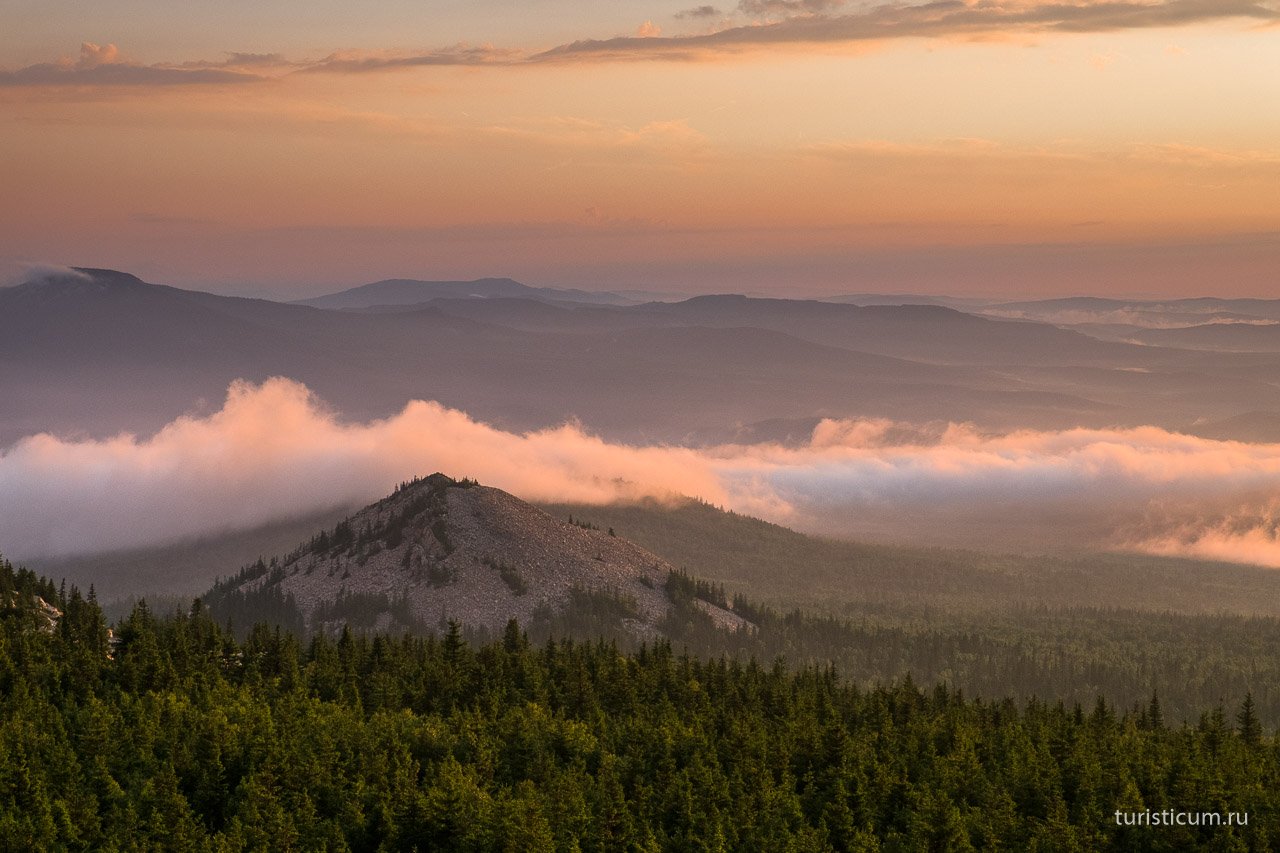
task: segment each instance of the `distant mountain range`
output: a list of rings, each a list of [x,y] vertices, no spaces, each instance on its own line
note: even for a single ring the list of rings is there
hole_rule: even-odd
[[[294,304],[330,309],[354,310],[371,309],[403,309],[442,298],[461,299],[521,298],[543,301],[620,305],[635,304],[636,300],[613,292],[531,287],[508,278],[485,278],[466,281],[428,281],[408,279],[384,280],[309,299],[297,300]]]
[[[365,419],[396,413],[410,399],[432,399],[508,430],[543,428],[576,418],[594,433],[629,442],[717,442],[790,434],[825,417],[884,417],[907,421],[966,420],[991,429],[1222,422],[1249,411],[1280,410],[1280,389],[1274,384],[1280,353],[1224,352],[1108,341],[1043,322],[994,318],[934,305],[870,305],[710,294],[681,301],[614,305],[625,298],[526,286],[504,278],[458,283],[391,280],[308,301],[349,306],[347,311],[223,296],[149,284],[123,272],[83,268],[0,289],[0,398],[20,403],[0,408],[0,447],[40,430],[73,435],[152,431],[184,412],[216,409],[231,381],[283,375],[301,381],[348,418]],[[1187,333],[1270,336],[1271,326],[1207,326]]]

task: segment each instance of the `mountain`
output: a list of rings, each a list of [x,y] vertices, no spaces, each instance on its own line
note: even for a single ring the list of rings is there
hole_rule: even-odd
[[[346,506],[241,530],[226,530],[172,543],[83,554],[33,558],[25,561],[29,567],[51,577],[63,579],[84,589],[94,586],[101,600],[110,603],[123,602],[143,596],[153,602],[160,600],[184,603],[208,589],[215,579],[232,573],[264,556],[285,553],[320,530],[330,528],[353,513],[356,507]]]
[[[1130,339],[1154,346],[1167,346],[1224,352],[1246,352],[1269,353],[1280,352],[1280,323],[1269,322],[1264,324],[1256,323],[1209,323],[1179,328],[1145,329],[1139,330],[1130,335]]]
[[[278,374],[298,379],[354,416],[367,417],[399,408],[408,398],[405,377],[422,377],[424,359],[452,368],[449,355],[464,338],[472,346],[485,346],[486,329],[473,322],[430,311],[417,311],[410,317],[352,315],[255,299],[235,298],[146,283],[123,272],[83,268],[0,290],[0,398],[24,401],[0,410],[0,445],[35,431],[107,433],[154,430],[183,412],[219,403],[233,379],[260,381]]]
[[[690,434],[731,437],[739,426],[772,418],[879,416],[914,419],[940,417],[1035,425],[1107,417],[1108,407],[1069,392],[1049,394],[971,369],[928,364],[827,345],[773,329],[687,321],[652,310],[581,306],[573,309],[529,300],[450,300],[449,305],[495,306],[499,314],[462,316],[433,306],[394,313],[359,313],[215,295],[150,284],[114,270],[81,269],[0,290],[0,398],[23,402],[0,409],[0,446],[37,431],[100,435],[154,431],[181,413],[212,411],[235,379],[259,381],[278,375],[298,379],[347,418],[365,420],[396,413],[411,399],[434,400],[508,430],[551,427],[575,418],[604,436],[627,441],[680,441]],[[531,310],[555,316],[554,321],[518,322]]]
[[[670,505],[650,501],[610,505],[530,505],[500,491],[436,475],[357,513],[338,511],[182,544],[122,552],[28,562],[34,570],[87,588],[94,583],[102,600],[142,596],[176,602],[206,589],[221,575],[216,595],[239,595],[267,587],[252,611],[242,602],[224,612],[238,611],[237,626],[280,615],[267,607],[271,589],[296,598],[292,619],[302,620],[323,600],[332,614],[369,617],[397,610],[400,627],[438,627],[442,609],[491,625],[507,613],[531,617],[543,592],[575,585],[585,590],[611,587],[646,601],[663,585],[656,580],[674,568],[762,604],[840,615],[905,612],[987,613],[1021,608],[1078,607],[1195,614],[1229,613],[1280,617],[1280,572],[1251,566],[1130,554],[1070,554],[1025,556],[936,547],[908,547],[817,537],[694,501]],[[473,614],[464,601],[497,601],[495,612]],[[407,612],[402,600],[411,588],[417,596]],[[592,606],[591,595],[579,596],[577,606]],[[346,603],[333,610],[340,590]],[[248,563],[249,574],[235,574]]]
[[[313,632],[335,630],[345,623],[376,630],[431,630],[455,621],[469,627],[498,631],[512,618],[533,626],[570,614],[576,618],[609,618],[637,637],[654,636],[674,606],[667,582],[676,568],[656,555],[609,532],[555,518],[500,490],[438,474],[403,485],[392,495],[364,509],[280,558],[258,563],[215,585],[204,601],[214,613],[244,625],[262,619]],[[726,628],[745,625],[741,617],[705,601],[701,608]]]
[[[437,299],[425,304],[453,316],[533,331],[595,332],[645,328],[733,328],[785,334],[811,343],[882,356],[952,365],[984,365],[1118,362],[1140,364],[1157,363],[1172,354],[1122,343],[1102,343],[1086,335],[1037,322],[978,316],[938,304],[878,303],[864,305],[825,301],[751,297],[734,294],[696,296],[675,302],[654,302],[630,306],[540,304],[530,299],[500,298],[489,300]]]
[[[760,423],[811,423],[820,418],[881,417],[907,421],[964,420],[990,430],[1146,424],[1179,427],[1202,419],[1221,420],[1257,409],[1280,409],[1280,389],[1272,381],[1280,356],[1263,353],[1218,353],[1104,342],[1042,323],[997,320],[934,306],[861,306],[721,295],[631,306],[581,304],[522,297],[440,298],[394,311],[342,311],[196,292],[143,282],[127,273],[83,267],[0,290],[0,399],[21,402],[0,408],[0,447],[36,432],[100,437],[124,431],[148,434],[184,413],[207,414],[217,409],[231,381],[285,376],[302,382],[346,419],[363,421],[393,415],[412,399],[433,400],[505,430],[522,431],[553,427],[573,419],[606,439],[637,444],[740,441]]]
[[[935,305],[969,311],[978,309],[990,303],[989,299],[918,294],[855,293],[850,294],[827,295],[811,297],[817,301],[850,304],[863,306],[884,305],[892,306],[915,305]]]
[[[353,666],[352,650],[378,661],[422,660],[420,652],[401,657],[389,649],[414,647],[430,655],[457,648],[457,634],[482,639],[504,614],[527,613],[541,592],[530,579],[536,570],[562,593],[544,597],[516,631],[502,630],[504,648],[542,646],[549,659],[571,648],[604,650],[615,665],[620,650],[595,642],[603,637],[627,648],[663,636],[671,643],[649,645],[671,660],[671,648],[723,663],[722,657],[770,662],[783,657],[793,666],[831,667],[863,685],[907,677],[998,700],[1032,695],[1091,705],[1101,692],[1122,707],[1149,700],[1152,683],[1173,719],[1193,719],[1227,695],[1253,694],[1268,719],[1280,719],[1280,679],[1273,650],[1280,639],[1275,571],[1153,558],[1025,559],[930,549],[904,549],[821,540],[694,502],[675,508],[652,505],[577,508],[575,524],[559,523],[500,492],[438,476],[410,485],[361,514],[370,526],[358,532],[354,518],[311,538],[282,560],[262,561],[217,586],[201,603],[153,599],[118,610],[116,664],[154,659],[155,614],[182,613],[156,632],[188,651],[173,661],[222,660],[221,670],[254,685],[287,674],[262,666],[264,651],[293,646],[268,626],[287,628],[324,664],[343,681],[328,635],[349,624],[354,635],[336,644],[344,666]],[[19,570],[17,579],[0,558],[0,628],[14,627],[11,590],[27,590],[25,632],[44,636],[54,621],[73,630],[101,630],[101,619],[78,619],[77,591]],[[654,552],[724,580],[724,586],[675,572],[658,585]],[[408,541],[437,557],[417,567],[376,562]],[[577,511],[598,522],[613,517],[625,533],[655,546],[649,554],[585,523]],[[452,585],[479,596],[452,610],[438,603]],[[387,685],[382,679],[360,679],[367,710]],[[210,616],[250,640],[241,650],[222,639]],[[444,636],[444,642],[366,634],[380,630]],[[307,620],[298,596],[312,595],[313,609]],[[66,645],[36,660],[65,660]],[[455,632],[445,619],[477,619]],[[549,638],[586,640],[574,646],[548,643]],[[168,678],[163,668],[127,670]],[[469,506],[471,519],[456,517]]]
[[[294,303],[318,308],[346,310],[406,308],[423,304],[437,298],[466,299],[521,298],[542,301],[555,301],[598,304],[632,304],[635,300],[610,292],[596,292],[577,289],[564,289],[532,287],[508,278],[484,278],[467,281],[430,281],[407,279],[384,280],[309,299],[299,300]]]
[[[1100,342],[1081,334],[1040,323],[1012,321],[981,317],[938,305],[859,305],[799,300],[750,298],[738,295],[708,295],[676,303],[649,304],[632,310],[652,312],[683,324],[761,328],[793,335],[816,343],[894,357],[947,364],[982,365],[1063,363],[1074,364],[1114,363],[1147,365],[1168,358],[1168,353],[1126,344]]]

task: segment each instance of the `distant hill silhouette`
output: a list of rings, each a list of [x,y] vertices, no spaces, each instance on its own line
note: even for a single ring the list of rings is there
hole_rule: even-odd
[[[1043,323],[981,317],[940,306],[851,304],[724,295],[633,305],[607,305],[549,299],[512,280],[490,279],[486,298],[469,298],[476,284],[393,281],[365,286],[366,302],[446,291],[455,295],[399,306],[337,311],[151,285],[123,272],[86,268],[47,274],[0,292],[0,398],[18,402],[0,409],[0,447],[36,431],[101,436],[124,430],[148,433],[186,412],[208,412],[218,407],[231,381],[286,376],[303,382],[345,417],[362,420],[394,414],[412,399],[432,399],[505,429],[540,429],[574,419],[607,438],[630,442],[735,441],[753,435],[752,424],[815,422],[818,418],[883,417],[906,421],[965,420],[990,429],[1156,424],[1177,427],[1203,419],[1220,420],[1258,409],[1280,409],[1280,390],[1273,382],[1280,355],[1212,352],[1108,342]],[[1270,335],[1270,326],[1223,332],[1214,326],[1212,333]]]
[[[521,298],[545,301],[577,302],[597,304],[632,304],[633,300],[614,293],[566,289],[532,287],[508,278],[484,278],[464,281],[429,281],[409,279],[389,279],[355,287],[327,295],[299,300],[295,304],[330,309],[362,309],[415,306],[440,298],[463,299]]]

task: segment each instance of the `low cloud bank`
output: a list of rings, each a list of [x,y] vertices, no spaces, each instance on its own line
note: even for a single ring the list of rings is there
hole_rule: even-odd
[[[977,312],[988,316],[1050,323],[1056,325],[1106,324],[1124,325],[1152,329],[1168,329],[1185,328],[1200,325],[1278,325],[1280,321],[1265,317],[1257,317],[1225,312],[1148,309],[1142,309],[1129,307],[1105,310],[1046,310],[1004,309],[998,307],[981,310]]]
[[[181,417],[147,439],[125,434],[105,440],[71,441],[44,434],[25,438],[0,454],[0,552],[16,555],[58,554],[132,546],[259,524],[329,507],[373,500],[391,491],[397,482],[438,470],[457,476],[472,476],[532,499],[556,499],[600,503],[630,496],[698,493],[723,502],[727,496],[690,450],[613,447],[571,425],[521,436],[501,431],[434,403],[413,400],[394,418],[362,424],[344,424],[300,383],[274,378],[261,385],[234,383],[221,410],[206,417]]]
[[[150,438],[123,435],[104,440],[67,440],[48,435],[30,436],[0,453],[0,552],[17,557],[74,553],[171,541],[378,498],[400,481],[439,470],[456,477],[470,476],[530,500],[599,503],[648,497],[669,501],[688,494],[734,509],[807,529],[836,534],[969,545],[1041,547],[1067,544],[1280,565],[1272,495],[1280,495],[1280,446],[1213,441],[1152,428],[984,434],[962,424],[904,425],[882,420],[822,421],[803,448],[764,444],[701,448],[629,446],[607,443],[573,424],[525,434],[508,433],[431,402],[413,401],[392,418],[360,424],[345,423],[297,382],[275,378],[261,385],[235,383],[220,411],[206,417],[181,417]]]
[[[1280,500],[1273,492],[1242,497],[1236,504],[1215,512],[1202,507],[1179,505],[1168,507],[1157,501],[1149,509],[1145,518],[1126,536],[1122,531],[1117,538],[1137,550],[1160,555],[1247,563],[1280,568]]]

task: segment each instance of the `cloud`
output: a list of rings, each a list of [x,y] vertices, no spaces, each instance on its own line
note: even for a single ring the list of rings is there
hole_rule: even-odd
[[[571,426],[524,435],[503,432],[433,403],[413,401],[396,417],[365,424],[343,424],[300,384],[276,378],[261,385],[233,384],[222,409],[208,417],[181,417],[147,439],[124,435],[101,441],[67,441],[43,434],[23,439],[0,457],[0,553],[26,555],[137,545],[249,525],[314,509],[367,501],[389,492],[397,481],[438,470],[472,476],[529,497],[601,502],[636,493],[663,494],[685,489],[725,497],[710,476],[688,476],[679,460],[695,461],[693,451],[614,447]]]
[[[113,43],[102,46],[87,42],[81,44],[81,55],[75,67],[79,69],[95,68],[103,65],[114,64],[120,61],[118,48]]]
[[[678,19],[702,19],[718,17],[722,14],[717,7],[709,5],[702,5],[688,9],[676,13],[674,17]]]
[[[15,558],[141,545],[243,527],[335,506],[367,502],[387,493],[398,481],[435,471],[475,478],[531,500],[601,503],[649,496],[669,500],[683,494],[799,527],[844,535],[999,547],[1011,532],[1043,531],[1080,547],[1116,548],[1280,565],[1273,516],[1242,514],[1239,509],[1280,497],[1280,446],[1213,441],[1157,429],[1033,431],[988,435],[962,424],[905,425],[882,420],[824,420],[805,446],[734,445],[706,448],[624,445],[607,442],[574,425],[520,434],[500,430],[432,402],[413,401],[394,417],[367,423],[345,423],[298,383],[277,378],[260,385],[235,383],[218,413],[179,418],[151,437],[123,435],[104,440],[66,440],[47,435],[29,436],[0,454],[0,549]],[[1032,536],[1031,548],[1053,544]]]
[[[91,276],[80,270],[64,265],[40,262],[18,262],[16,266],[16,273],[5,276],[4,280],[0,280],[0,286],[8,286],[59,279],[75,279],[87,281],[92,281]]]
[[[1259,528],[1242,530],[1218,529],[1190,531],[1185,535],[1148,539],[1135,544],[1134,549],[1161,556],[1187,557],[1198,559],[1243,563],[1280,568],[1280,541],[1274,528]]]
[[[739,0],[738,9],[745,14],[758,16],[765,15],[775,15],[818,14],[844,5],[844,0]]]
[[[305,64],[304,72],[351,73],[361,73],[402,68],[437,66],[469,66],[510,64],[520,61],[522,53],[516,50],[503,49],[488,45],[472,46],[458,45],[452,47],[428,51],[407,53],[356,51],[336,52],[320,60]]]
[[[629,37],[574,41],[536,55],[534,60],[601,59],[634,57],[692,59],[704,53],[758,47],[872,41],[906,38],[980,37],[1006,33],[1097,32],[1176,26],[1237,18],[1271,23],[1280,20],[1280,11],[1273,0],[1165,0],[1161,2],[1129,2],[1122,0],[1077,3],[1031,2],[1024,0],[942,0],[912,5],[888,3],[845,15],[821,14],[836,4],[827,0],[743,0],[739,8],[756,13],[786,13],[782,20],[730,27],[706,34],[643,39]]]
[[[1199,507],[1157,501],[1127,535],[1122,531],[1117,537],[1129,548],[1152,554],[1249,563],[1280,568],[1280,499],[1273,494],[1258,493],[1216,514],[1207,514]]]
[[[646,20],[633,35],[574,41],[539,52],[481,44],[463,44],[421,51],[340,50],[318,59],[289,59],[278,53],[228,52],[222,60],[147,64],[127,60],[114,44],[83,43],[78,57],[65,57],[12,70],[0,69],[0,87],[127,87],[234,84],[272,79],[290,73],[355,74],[415,67],[479,66],[516,66],[546,62],[589,61],[635,58],[694,60],[706,54],[758,48],[867,42],[907,38],[984,38],[999,34],[1074,33],[1165,27],[1234,19],[1252,20],[1267,25],[1280,24],[1280,0],[1092,0],[1088,2],[1039,2],[1035,0],[939,0],[914,4],[890,2],[846,14],[836,14],[848,0],[739,0],[737,12],[755,18],[751,22],[690,35],[662,36],[660,26]],[[676,19],[712,19],[722,15],[717,6],[701,5],[675,13]],[[1112,57],[1095,56],[1095,64],[1105,68]]]
[[[125,60],[115,44],[99,45],[84,41],[78,58],[63,57],[53,62],[33,64],[13,71],[0,70],[0,87],[34,87],[67,86],[97,87],[108,86],[167,86],[213,84],[235,84],[261,80],[260,76],[236,69],[229,65],[210,66],[153,64],[145,65]]]
[[[306,64],[289,60],[281,53],[271,53],[227,52],[224,59],[216,61],[200,60],[184,62],[179,67],[185,69],[237,69],[264,73],[300,67]]]

